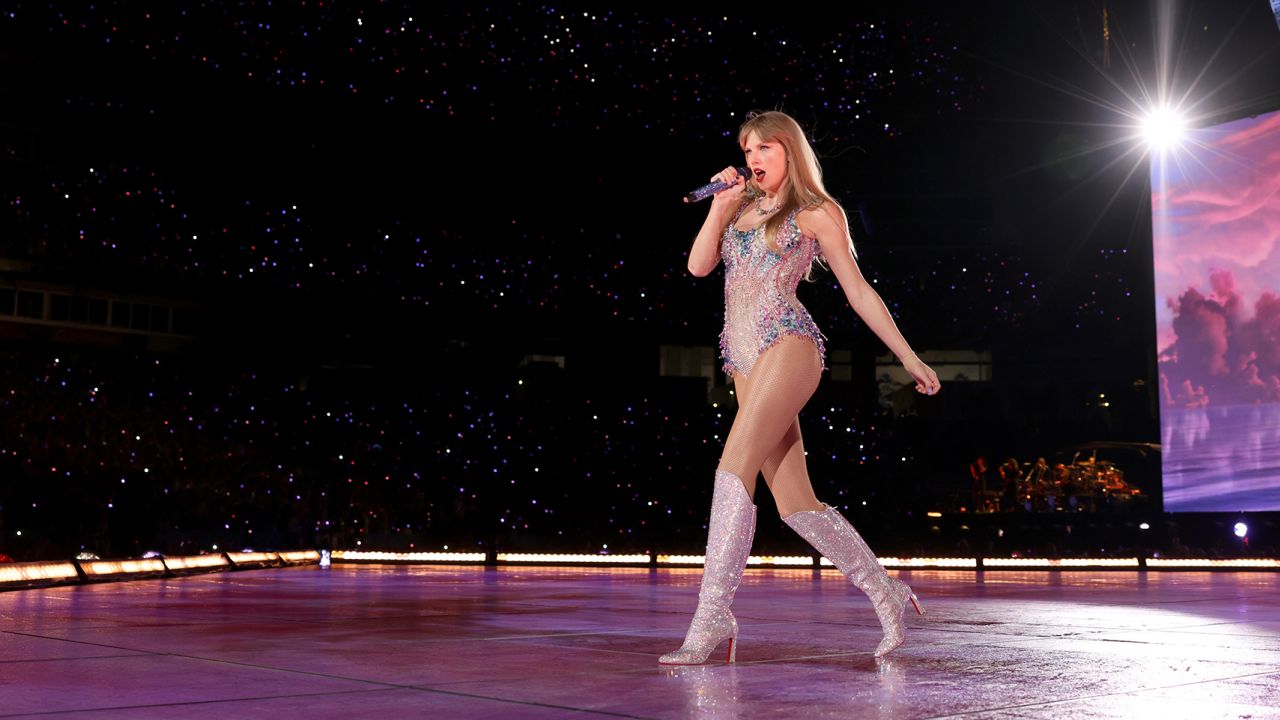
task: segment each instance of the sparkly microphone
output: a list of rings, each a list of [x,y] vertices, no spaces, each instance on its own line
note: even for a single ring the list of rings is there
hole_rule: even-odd
[[[686,203],[693,203],[704,199],[722,190],[733,186],[717,180],[705,185],[687,194],[683,200]],[[745,178],[749,176],[749,171],[745,168],[736,168],[739,175]]]

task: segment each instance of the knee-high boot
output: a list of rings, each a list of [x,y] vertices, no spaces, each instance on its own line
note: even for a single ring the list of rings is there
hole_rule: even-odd
[[[797,512],[783,518],[784,522],[799,534],[824,556],[830,560],[854,585],[867,594],[882,625],[884,636],[874,653],[876,657],[882,657],[902,644],[905,640],[904,615],[906,604],[910,601],[919,614],[923,614],[923,608],[909,586],[888,575],[866,543],[848,521],[833,507],[827,505],[825,510]]]
[[[748,558],[755,530],[756,508],[738,475],[717,469],[715,480],[705,559],[698,605],[682,647],[659,658],[661,664],[684,665],[701,664],[722,641],[729,639],[728,662],[735,662],[738,627],[730,607]]]

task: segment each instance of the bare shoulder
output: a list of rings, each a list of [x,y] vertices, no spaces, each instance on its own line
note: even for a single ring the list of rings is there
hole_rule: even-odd
[[[842,234],[843,223],[840,218],[839,210],[832,202],[825,202],[820,206],[804,208],[796,215],[796,221],[802,233],[807,236],[819,238],[833,234]]]

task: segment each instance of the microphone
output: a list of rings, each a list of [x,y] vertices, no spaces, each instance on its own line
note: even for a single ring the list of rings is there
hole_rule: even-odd
[[[722,190],[732,187],[732,185],[716,180],[694,190],[686,195],[683,200],[686,204],[700,201]],[[745,178],[750,176],[749,172],[746,168],[740,167],[736,169],[739,175]]]

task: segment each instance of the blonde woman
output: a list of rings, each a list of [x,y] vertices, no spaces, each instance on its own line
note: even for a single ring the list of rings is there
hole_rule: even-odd
[[[839,281],[852,308],[900,360],[921,394],[932,395],[941,389],[937,375],[912,352],[881,299],[860,273],[845,212],[823,187],[820,165],[798,122],[782,112],[750,115],[737,134],[750,177],[729,167],[712,178],[731,186],[715,195],[707,217],[690,250],[688,268],[694,276],[707,276],[722,259],[725,265],[725,325],[720,341],[725,370],[733,379],[739,406],[716,471],[705,564],[698,605],[682,647],[661,657],[660,664],[701,664],[720,643],[728,641],[727,660],[735,660],[738,627],[730,607],[749,554],[756,521],[753,499],[757,475],[762,473],[784,520],[869,596],[885,634],[874,653],[880,658],[905,641],[903,614],[908,602],[923,612],[912,589],[886,572],[858,533],[836,509],[817,500],[807,474],[798,414],[814,392],[825,367],[823,336],[794,293],[800,280],[810,276],[813,264],[825,261]]]

